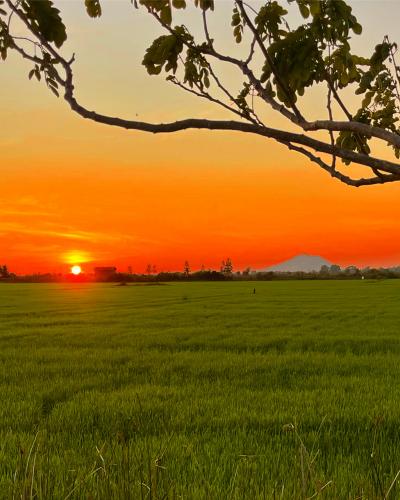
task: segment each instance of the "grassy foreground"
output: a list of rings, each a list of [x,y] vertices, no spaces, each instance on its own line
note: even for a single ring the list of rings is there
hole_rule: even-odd
[[[112,284],[0,285],[0,498],[71,499],[208,499],[306,498],[314,495],[324,498],[400,498],[400,487],[396,479],[400,466],[400,281],[200,283],[118,287]]]

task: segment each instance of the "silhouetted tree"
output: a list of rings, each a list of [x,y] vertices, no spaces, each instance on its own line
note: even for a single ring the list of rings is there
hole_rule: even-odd
[[[331,265],[329,269],[330,274],[331,274],[335,275],[340,274],[341,270],[340,266],[338,265]]]
[[[1,266],[0,267],[0,277],[5,278],[9,278],[10,276],[10,272],[9,274],[8,267],[5,265]]]
[[[232,274],[233,269],[233,265],[231,259],[229,258],[228,257],[226,261],[222,261],[221,268],[221,272],[225,274]]]
[[[319,273],[325,275],[329,274],[329,267],[326,265],[322,265],[319,272],[321,272]]]
[[[188,263],[187,259],[184,264],[184,273],[185,277],[189,277],[190,271],[189,261]]]
[[[400,68],[396,61],[396,44],[386,37],[377,44],[372,54],[365,57],[355,54],[351,46],[352,38],[362,33],[362,28],[346,0],[289,0],[300,13],[304,21],[293,22],[300,17],[290,15],[283,0],[259,2],[232,1],[232,13],[219,20],[232,28],[236,43],[245,45],[238,56],[235,46],[222,51],[216,39],[220,32],[212,33],[209,27],[209,15],[226,3],[213,0],[195,0],[203,33],[196,29],[191,32],[186,22],[172,22],[177,10],[186,8],[187,0],[133,0],[133,5],[146,11],[165,32],[154,40],[144,55],[143,64],[150,75],[167,74],[168,82],[193,95],[209,101],[235,116],[236,120],[222,119],[218,120],[189,118],[169,123],[150,123],[105,115],[91,110],[76,100],[73,66],[76,57],[63,55],[60,50],[67,38],[67,29],[58,10],[51,0],[3,0],[0,12],[0,56],[5,61],[10,50],[33,64],[28,77],[44,81],[48,88],[58,96],[60,92],[72,111],[87,119],[112,126],[153,133],[168,133],[189,129],[203,129],[241,132],[275,140],[283,146],[304,156],[334,177],[351,186],[373,185],[400,180]],[[321,116],[316,120],[306,114],[303,97],[313,87],[320,87],[325,93],[325,102],[319,99]],[[84,0],[84,4],[90,17],[99,17],[102,13],[100,0]],[[265,110],[273,109],[288,125],[282,129],[273,128]],[[339,161],[347,165],[354,164],[367,167],[371,177],[360,178],[349,168],[342,169]],[[375,140],[393,149],[394,157],[388,160],[378,144],[376,157],[370,153]],[[235,81],[229,71],[229,82],[217,74],[221,62],[238,72]],[[314,131],[324,131],[324,136],[314,137]],[[350,99],[351,112],[343,96]]]
[[[353,276],[360,275],[360,270],[355,266],[352,265],[345,268],[344,273],[347,275]]]

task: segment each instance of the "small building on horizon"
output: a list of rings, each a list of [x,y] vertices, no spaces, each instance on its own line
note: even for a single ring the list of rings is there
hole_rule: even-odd
[[[107,281],[113,278],[117,272],[117,268],[115,267],[109,266],[111,267],[95,267],[94,270],[95,280],[98,281]]]

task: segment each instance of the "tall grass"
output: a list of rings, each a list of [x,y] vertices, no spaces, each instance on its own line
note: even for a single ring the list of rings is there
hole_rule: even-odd
[[[400,461],[400,372],[399,309],[400,285],[399,281],[355,282],[271,282],[255,283],[179,283],[161,287],[97,285],[0,285],[0,497],[20,499],[187,499],[398,498]]]

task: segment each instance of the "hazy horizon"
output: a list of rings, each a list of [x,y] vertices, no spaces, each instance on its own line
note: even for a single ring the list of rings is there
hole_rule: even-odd
[[[31,269],[19,272],[11,268],[7,270],[18,275],[41,274],[70,274],[72,268],[78,266],[82,274],[93,274],[96,267],[115,267],[118,273],[126,273],[131,271],[134,274],[149,274],[145,266],[142,268],[131,264],[118,266],[115,261],[111,260],[100,264],[92,261],[80,262],[74,260],[74,264],[67,264],[58,270],[42,269]],[[253,271],[262,272],[268,271],[271,268],[278,267],[304,257],[317,260],[327,261],[326,264],[333,265],[338,265],[343,269],[350,266],[355,266],[361,269],[366,268],[381,268],[396,267],[400,266],[400,261],[387,265],[371,265],[369,264],[358,266],[355,262],[343,265],[338,262],[331,261],[323,255],[314,255],[307,253],[300,253],[259,266],[253,266],[250,264],[243,266],[237,266],[233,262],[233,271],[243,271],[249,269]],[[214,265],[197,264],[193,265],[191,259],[186,259],[179,267],[173,268],[167,268],[160,263],[152,262],[146,263],[155,266],[155,271],[150,274],[165,272],[183,272],[184,266],[186,261],[189,263],[190,271],[194,272],[202,270],[219,270],[222,262],[226,258],[222,258]],[[0,265],[7,265],[7,258],[4,262],[0,260]]]

